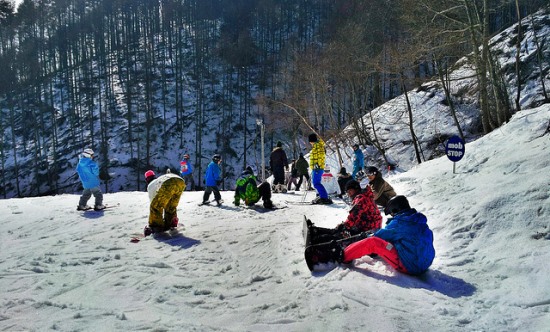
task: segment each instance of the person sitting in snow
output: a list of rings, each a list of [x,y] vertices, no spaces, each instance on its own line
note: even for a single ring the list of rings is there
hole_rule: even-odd
[[[362,191],[358,182],[354,180],[350,180],[346,185],[345,191],[352,201],[350,210],[347,219],[336,227],[332,229],[319,227],[310,224],[311,242],[313,244],[327,242],[334,240],[340,240],[366,232],[372,232],[377,230],[381,227],[382,221],[382,216],[375,203],[373,195],[368,187],[366,191]]]
[[[148,225],[144,229],[144,235],[147,236],[153,233],[163,232],[177,227],[179,220],[177,216],[177,208],[182,194],[186,186],[184,180],[179,176],[169,172],[157,178],[153,170],[148,170],[145,174],[145,180],[148,185],[147,189],[150,200],[150,212]]]
[[[340,190],[340,194],[337,196],[342,199],[345,192],[346,185],[349,181],[353,179],[351,175],[352,174],[347,173],[346,167],[342,167],[337,175],[337,180]]]
[[[387,203],[391,198],[396,196],[396,193],[391,185],[384,180],[381,173],[375,166],[370,166],[365,168],[366,177],[367,177],[369,181],[368,185],[373,192],[375,201],[379,206],[386,207]]]
[[[236,182],[236,187],[234,199],[234,205],[239,206],[242,199],[247,206],[251,206],[258,202],[261,198],[263,201],[263,206],[268,209],[273,209],[273,204],[271,200],[271,188],[269,182],[263,182],[259,185],[257,185],[257,180],[255,174],[255,170],[253,166],[247,166],[246,168]]]
[[[83,211],[91,209],[87,204],[93,193],[95,200],[94,210],[96,211],[105,209],[105,206],[102,204],[103,198],[102,192],[100,188],[100,181],[99,177],[100,171],[97,163],[93,161],[94,153],[93,149],[87,148],[80,154],[78,163],[76,170],[81,181],[84,189],[79,201],[77,208],[78,211]]]
[[[372,236],[353,243],[338,252],[338,261],[348,263],[363,256],[376,254],[398,271],[408,274],[417,275],[424,273],[431,265],[435,256],[435,250],[433,246],[433,234],[427,224],[427,220],[426,216],[411,208],[408,201],[405,196],[395,196],[388,202],[385,212],[393,217],[389,219],[387,224],[384,228],[377,231]]]

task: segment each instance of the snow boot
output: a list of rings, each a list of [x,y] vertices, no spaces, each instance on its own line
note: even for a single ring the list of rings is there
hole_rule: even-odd
[[[272,209],[274,208],[273,204],[271,200],[265,200],[263,204],[264,208],[268,209]]]

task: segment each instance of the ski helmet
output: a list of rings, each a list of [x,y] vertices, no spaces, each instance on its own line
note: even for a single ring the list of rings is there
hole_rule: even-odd
[[[188,154],[184,154],[183,158],[184,156],[184,159],[190,159],[190,155]]]
[[[222,159],[221,156],[222,155],[216,154],[212,157],[212,160],[217,163],[218,162]]]
[[[391,214],[393,216],[394,216],[405,210],[411,209],[411,208],[408,201],[406,197],[401,195],[399,195],[392,198],[388,201],[387,205],[384,210],[385,215]]]
[[[82,157],[87,158],[92,158],[94,154],[94,151],[90,148],[86,148],[82,153]]]
[[[308,138],[309,142],[313,142],[314,143],[318,141],[318,138],[316,134],[315,133],[311,133],[313,134],[310,134]]]

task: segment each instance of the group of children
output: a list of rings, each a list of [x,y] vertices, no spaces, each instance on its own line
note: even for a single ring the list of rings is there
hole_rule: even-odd
[[[344,167],[338,175],[338,183],[351,201],[349,213],[346,220],[333,229],[310,226],[312,244],[352,238],[359,233],[372,232],[372,236],[356,241],[339,241],[343,244],[336,252],[335,260],[343,264],[366,255],[378,255],[399,271],[411,274],[423,273],[431,264],[435,255],[433,247],[433,235],[427,224],[426,217],[410,207],[407,199],[403,196],[398,196],[390,185],[382,179],[380,172],[374,167],[365,168],[368,184],[362,189],[360,182],[361,169],[354,168],[355,177],[347,173]],[[153,170],[145,172],[145,179],[150,200],[150,212],[148,225],[144,229],[144,236],[173,229],[178,226],[177,207],[181,196],[189,182],[181,176],[169,173],[157,177]],[[268,182],[257,183],[256,172],[253,166],[247,166],[236,182],[234,205],[239,206],[242,202],[249,207],[262,200],[265,208],[270,209],[274,207],[271,198],[271,187]],[[86,204],[91,195],[95,195],[95,209],[103,209],[101,190],[99,188],[99,169],[93,159],[93,150],[87,149],[81,154],[77,170],[84,188],[77,210],[85,210],[89,208]],[[319,195],[311,204],[333,204],[321,181],[325,167],[325,150],[323,140],[313,133],[308,138],[312,147],[309,164],[312,184]],[[218,205],[223,204],[218,186],[222,181],[220,165],[222,158],[216,153],[207,167],[205,174],[205,187],[202,204],[209,204],[210,195],[214,193],[214,199]],[[392,216],[383,229],[379,205],[385,213]],[[300,179],[297,189],[302,184]],[[187,154],[184,159],[189,159]]]

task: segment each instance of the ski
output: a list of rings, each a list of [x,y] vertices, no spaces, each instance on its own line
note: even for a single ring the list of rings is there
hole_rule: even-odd
[[[84,209],[77,209],[77,211],[86,212],[100,212],[104,210],[109,209],[115,208],[120,206],[120,203],[118,203],[114,205],[104,205],[106,206],[102,209],[96,209],[92,207],[91,207]]]
[[[211,203],[215,203],[217,201],[215,200],[209,200],[211,201],[207,201],[199,203],[198,206],[211,205]],[[223,200],[220,200],[218,204],[217,202],[217,206],[221,206],[223,204]]]

